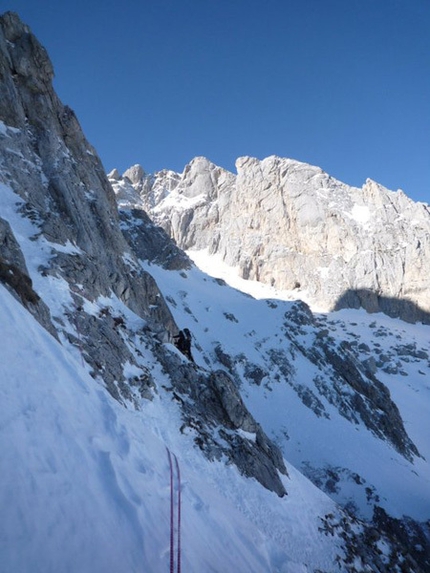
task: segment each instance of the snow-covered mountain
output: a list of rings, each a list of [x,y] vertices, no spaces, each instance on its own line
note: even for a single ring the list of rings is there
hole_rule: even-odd
[[[401,191],[393,192],[368,179],[361,189],[348,186],[314,166],[273,156],[260,161],[249,157],[239,158],[236,163],[237,175],[229,173],[202,157],[196,158],[179,174],[164,170],[149,177],[140,166],[133,166],[121,176],[115,170],[109,176],[120,200],[133,201],[136,207],[141,207],[184,249],[208,249],[210,253],[219,254],[228,265],[237,267],[243,278],[257,280],[281,289],[295,291],[295,296],[308,299],[325,310],[362,307],[372,312],[381,310],[391,316],[406,320],[430,322],[430,277],[423,271],[430,263],[430,211],[427,204],[413,202]]]
[[[223,189],[230,189],[236,177],[218,168],[196,178],[184,196],[172,193],[182,176],[166,171],[159,187],[137,167],[126,179],[112,172],[113,191],[94,149],[88,144],[72,111],[59,101],[51,85],[52,67],[45,50],[14,13],[0,17],[0,306],[1,480],[0,573],[168,571],[201,571],[311,573],[340,571],[423,572],[429,568],[430,473],[429,468],[429,327],[359,310],[320,313],[276,288],[244,279],[205,250],[185,253],[142,209],[143,197],[151,197],[152,205],[145,205],[153,218],[158,204],[197,205],[215,180],[220,200],[207,210],[219,209]],[[193,246],[206,246],[204,218],[200,218]],[[178,343],[178,335],[190,329],[192,358]],[[172,228],[188,226],[177,207],[170,212]]]

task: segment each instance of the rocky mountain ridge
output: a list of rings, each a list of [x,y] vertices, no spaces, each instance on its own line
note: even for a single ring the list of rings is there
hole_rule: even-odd
[[[414,202],[401,191],[393,192],[368,179],[361,189],[349,186],[335,179],[317,167],[289,159],[272,156],[261,161],[250,157],[239,158],[236,163],[237,175],[228,172],[202,157],[194,158],[181,174],[163,171],[150,176],[138,165],[127,170],[122,177],[115,171],[108,176],[120,201],[127,200],[136,207],[144,209],[156,224],[162,227],[183,250],[207,249],[210,254],[219,254],[227,264],[238,269],[240,276],[272,285],[281,290],[293,291],[297,298],[306,298],[324,310],[362,307],[371,312],[381,311],[408,321],[430,322],[430,283],[427,273],[423,272],[430,258],[430,211],[428,205]]]

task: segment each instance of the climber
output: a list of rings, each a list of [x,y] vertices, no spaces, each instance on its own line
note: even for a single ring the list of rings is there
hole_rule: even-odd
[[[186,328],[178,332],[180,334],[173,336],[175,345],[190,361],[194,362],[191,352],[191,344],[192,336],[190,330]]]

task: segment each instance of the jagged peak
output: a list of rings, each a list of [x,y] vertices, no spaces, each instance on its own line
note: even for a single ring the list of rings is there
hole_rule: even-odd
[[[125,177],[129,179],[132,184],[136,184],[142,181],[146,175],[145,171],[144,170],[140,164],[135,164],[129,168],[123,173],[123,177]]]
[[[45,92],[46,84],[50,84],[54,75],[53,65],[46,50],[32,33],[28,25],[24,24],[16,12],[7,12],[0,17],[0,27],[7,42],[9,42],[9,46],[5,44],[9,53],[10,61],[13,72],[22,77],[28,78],[28,82],[31,84],[33,91]]]
[[[217,167],[214,163],[204,156],[196,156],[190,161],[188,165],[193,166],[198,166]]]
[[[107,174],[108,179],[118,181],[122,179],[122,178],[117,168],[114,168],[112,171]]]
[[[28,25],[24,24],[17,13],[12,11],[8,11],[0,16],[0,22],[6,33],[7,39],[11,42],[13,42],[24,33],[32,33]]]
[[[183,178],[190,175],[197,174],[213,172],[217,171],[228,172],[224,168],[220,167],[204,156],[197,156],[190,161],[185,167],[181,175]]]
[[[405,194],[403,190],[399,189],[396,191],[391,190],[379,183],[367,177],[365,184],[362,187],[362,191],[364,199],[369,201],[374,204],[380,205],[390,203],[396,206],[400,216],[404,216],[409,210],[413,210],[417,214],[414,216],[422,215],[421,211],[420,204],[416,202]]]

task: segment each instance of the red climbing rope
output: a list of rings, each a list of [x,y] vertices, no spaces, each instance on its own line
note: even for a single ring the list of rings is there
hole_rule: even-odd
[[[170,573],[174,573],[174,499],[173,476],[173,471],[172,460],[170,450],[166,447],[169,461],[170,473]]]
[[[178,503],[177,526],[177,535],[178,539],[177,546],[177,573],[181,573],[181,478],[179,464],[176,455],[174,455],[175,459],[177,475],[178,487]]]
[[[172,460],[172,454],[175,460],[175,466],[177,482],[177,521],[176,521],[177,537],[176,573],[181,573],[181,481],[179,465],[176,455],[171,453],[169,449],[166,447],[169,462],[170,476],[170,573],[175,573],[175,500],[174,469]]]

